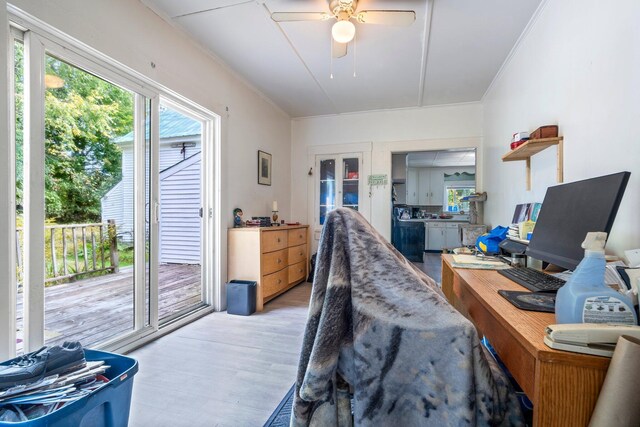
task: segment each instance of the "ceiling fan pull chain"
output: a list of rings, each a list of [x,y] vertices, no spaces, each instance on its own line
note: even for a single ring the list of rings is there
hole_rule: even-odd
[[[331,37],[330,46],[331,44],[330,53],[330,79],[332,79],[334,78],[333,73],[333,47],[334,45],[333,40]]]
[[[356,63],[357,43],[357,35],[358,34],[354,35],[353,45],[354,49],[353,62],[353,77],[355,78],[357,77],[356,70]]]

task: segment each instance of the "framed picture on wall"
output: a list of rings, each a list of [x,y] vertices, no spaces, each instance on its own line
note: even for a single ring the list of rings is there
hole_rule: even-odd
[[[271,185],[272,161],[272,155],[268,153],[262,151],[258,151],[258,184],[265,185]]]

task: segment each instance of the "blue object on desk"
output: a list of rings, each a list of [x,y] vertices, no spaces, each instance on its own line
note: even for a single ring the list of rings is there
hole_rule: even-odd
[[[476,241],[476,248],[486,254],[494,254],[500,252],[499,244],[507,237],[508,227],[497,226],[488,233],[485,234],[478,237]]]

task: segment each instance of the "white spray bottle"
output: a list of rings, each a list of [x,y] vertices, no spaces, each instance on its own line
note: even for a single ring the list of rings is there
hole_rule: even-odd
[[[604,282],[606,264],[604,250],[607,234],[603,232],[589,232],[581,247],[585,249],[585,256],[564,286],[557,293],[555,308],[556,323],[609,323],[637,325],[637,316],[630,298],[608,287]]]

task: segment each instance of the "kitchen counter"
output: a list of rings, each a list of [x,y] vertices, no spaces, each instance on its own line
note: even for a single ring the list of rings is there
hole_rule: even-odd
[[[469,218],[465,219],[457,218],[453,217],[455,218],[447,219],[428,219],[426,218],[422,219],[418,218],[406,219],[401,219],[398,221],[403,222],[446,222],[465,223],[469,223]]]

